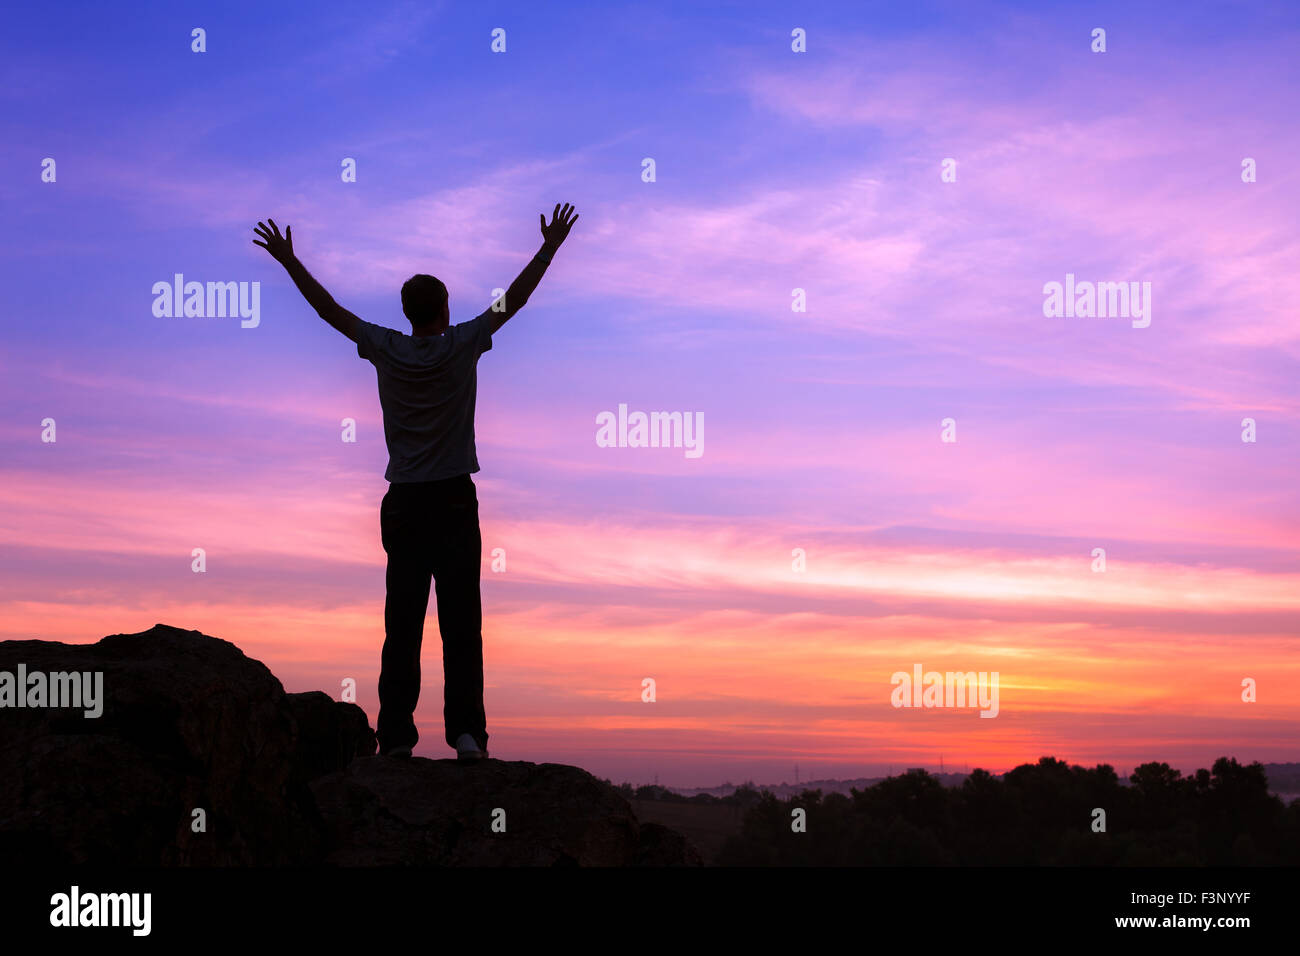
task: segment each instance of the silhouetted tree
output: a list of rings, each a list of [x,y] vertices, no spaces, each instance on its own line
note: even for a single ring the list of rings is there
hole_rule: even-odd
[[[1087,768],[1046,757],[997,777],[978,768],[957,788],[946,788],[927,772],[916,769],[844,795],[807,791],[784,801],[745,785],[732,796],[751,803],[738,836],[727,839],[716,861],[724,865],[1123,865],[1127,866],[1292,864],[1300,862],[1300,799],[1286,807],[1269,792],[1264,766],[1223,758],[1188,778],[1162,762],[1136,767],[1125,787],[1110,764]],[[806,812],[806,833],[792,831],[793,810]],[[1105,832],[1093,830],[1094,811],[1105,810]]]

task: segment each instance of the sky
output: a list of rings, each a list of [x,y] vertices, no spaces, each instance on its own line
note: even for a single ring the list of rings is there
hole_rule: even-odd
[[[138,4],[129,17],[99,4],[47,4],[13,10],[0,64],[0,316],[0,638],[88,642],[165,623],[223,638],[267,664],[290,692],[355,688],[374,723],[385,582],[378,516],[386,458],[374,368],[312,311],[251,233],[258,219],[292,225],[297,255],[339,302],[368,321],[402,331],[399,286],[418,271],[447,282],[453,323],[480,313],[538,249],[538,213],[572,201],[581,217],[537,291],[479,362],[477,426],[488,729],[494,758],[572,763],[615,781],[689,786],[876,775],[909,767],[1001,770],[1046,756],[1125,771],[1154,759],[1190,772],[1220,757],[1300,761],[1300,342],[1297,8],[1291,4],[680,3]],[[703,418],[703,450],[598,445],[596,417],[620,407]],[[969,707],[894,707],[895,673],[998,673],[997,717]],[[156,315],[153,286],[187,281],[258,283],[257,318]],[[1048,314],[1051,283],[1137,282],[1145,317]],[[426,627],[418,755],[444,758],[438,640],[432,609]]]

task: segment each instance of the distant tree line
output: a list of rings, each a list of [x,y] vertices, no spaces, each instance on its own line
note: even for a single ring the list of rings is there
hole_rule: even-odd
[[[914,865],[1097,865],[1166,866],[1295,864],[1300,861],[1300,799],[1286,806],[1270,792],[1263,765],[1224,758],[1186,778],[1163,762],[1136,767],[1125,787],[1109,764],[1089,769],[1046,757],[997,777],[977,769],[958,787],[945,788],[925,770],[914,770],[846,795],[812,790],[786,800],[761,792],[745,815],[740,835],[728,839],[716,861],[719,865],[755,866]],[[807,832],[793,832],[794,810],[805,811]],[[1105,830],[1098,833],[1096,809],[1104,810]]]
[[[604,780],[628,800],[657,801],[676,803],[733,806],[747,809],[756,805],[766,795],[751,781],[740,785],[730,794],[720,797],[705,792],[687,797],[668,788],[656,785],[634,786],[627,782],[614,786],[610,780]]]

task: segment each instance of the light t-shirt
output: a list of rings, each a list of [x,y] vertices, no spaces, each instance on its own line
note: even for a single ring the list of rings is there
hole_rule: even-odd
[[[483,316],[449,328],[440,335],[416,337],[358,320],[357,354],[375,365],[389,461],[384,477],[391,483],[431,481],[477,472],[474,426],[476,394],[476,367],[479,356],[492,348],[490,320]]]

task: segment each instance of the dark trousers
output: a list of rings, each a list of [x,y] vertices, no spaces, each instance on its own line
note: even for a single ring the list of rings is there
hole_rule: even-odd
[[[381,503],[381,539],[388,556],[386,582],[385,631],[379,691],[380,706],[377,733],[381,750],[415,744],[419,738],[413,718],[421,687],[420,655],[431,580],[435,583],[438,620],[443,650],[445,739],[452,747],[461,734],[469,733],[486,753],[488,740],[483,699],[482,616],[480,589],[481,540],[475,484],[468,474],[438,481],[391,484]]]

